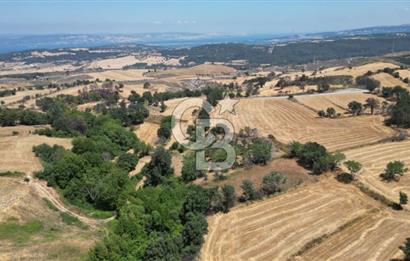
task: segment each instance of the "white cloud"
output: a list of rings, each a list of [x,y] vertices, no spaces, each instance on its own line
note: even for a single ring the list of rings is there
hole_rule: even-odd
[[[156,24],[157,25],[162,24],[162,21],[152,21],[152,24]]]

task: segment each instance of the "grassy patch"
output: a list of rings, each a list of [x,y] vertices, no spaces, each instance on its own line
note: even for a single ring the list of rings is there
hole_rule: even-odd
[[[82,222],[76,217],[70,214],[65,212],[61,212],[60,215],[63,222],[69,225],[73,225],[78,227],[84,229],[88,228],[88,226]]]
[[[20,224],[14,220],[9,222],[0,223],[0,240],[9,240],[18,243],[24,243],[30,240],[32,236],[38,233],[43,231],[44,227],[42,222],[37,220],[32,221],[24,224]]]
[[[61,245],[54,249],[48,254],[48,258],[49,258],[53,260],[72,260],[74,256],[75,257],[78,257],[79,253],[80,253],[83,251],[78,247],[70,245]]]
[[[23,177],[25,174],[21,172],[13,171],[8,171],[6,172],[0,172],[0,177]]]

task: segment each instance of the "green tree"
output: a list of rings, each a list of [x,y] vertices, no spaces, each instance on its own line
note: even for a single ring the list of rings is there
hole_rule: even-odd
[[[286,177],[281,174],[277,172],[271,172],[271,173],[267,175],[263,178],[262,185],[262,190],[265,195],[270,195],[281,191],[283,184],[285,184],[286,180],[287,180]]]
[[[405,166],[404,162],[400,161],[394,161],[388,163],[385,170],[384,171],[381,175],[382,178],[387,181],[397,180],[398,178],[398,176],[403,176],[408,170]]]
[[[257,194],[255,190],[253,182],[249,180],[244,180],[241,185],[241,190],[242,188],[243,192],[241,199],[242,201],[246,201],[253,200],[257,199]]]
[[[400,205],[406,205],[408,201],[408,197],[407,194],[401,191],[399,193],[399,199]]]
[[[255,164],[259,164],[266,165],[269,160],[271,159],[272,155],[272,143],[270,140],[262,138],[258,138],[250,145],[249,152],[250,158],[253,163]]]
[[[171,136],[172,132],[172,116],[166,116],[161,120],[160,127],[157,132],[158,137],[164,141],[168,140]]]
[[[353,101],[348,104],[349,111],[355,116],[360,115],[362,113],[363,109],[363,105],[360,103],[356,101]]]
[[[327,117],[331,118],[335,118],[337,114],[336,110],[332,107],[328,107],[330,108],[327,108],[326,113]]]
[[[229,185],[225,185],[222,187],[223,203],[223,210],[226,214],[228,212],[230,208],[231,208],[235,205],[236,197],[235,189],[233,186]]]
[[[184,246],[184,253],[194,254],[197,252],[204,241],[203,236],[208,230],[208,225],[206,220],[203,214],[197,213],[188,213],[187,216],[188,221],[185,224],[182,231],[182,239]]]
[[[138,159],[135,155],[128,153],[124,153],[120,155],[118,159],[117,164],[120,168],[128,172],[129,172],[135,169],[135,167],[138,161]]]
[[[182,170],[181,171],[181,177],[183,181],[188,182],[192,181],[203,175],[202,171],[198,170],[197,169],[196,164],[195,153],[190,153],[184,157]]]
[[[380,108],[380,104],[379,100],[378,100],[374,98],[368,98],[366,101],[365,106],[364,104],[365,108],[370,108],[372,116],[374,113],[374,111]]]
[[[165,182],[167,178],[171,177],[173,175],[174,171],[172,167],[172,162],[170,153],[162,147],[158,147],[154,152],[151,160],[148,164],[144,166],[141,172],[146,178],[145,185],[150,186],[156,186],[160,184]]]
[[[348,169],[352,175],[356,175],[362,168],[362,167],[361,163],[360,163],[356,161],[348,160],[350,161],[346,161],[344,164]]]

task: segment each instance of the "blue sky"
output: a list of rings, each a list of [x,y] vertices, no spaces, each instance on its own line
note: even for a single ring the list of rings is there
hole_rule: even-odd
[[[135,33],[158,32],[185,32],[241,34],[284,33],[317,32],[355,28],[378,25],[394,25],[410,23],[410,1],[399,0],[393,1],[373,0],[336,0],[330,1],[286,0],[220,0],[152,0],[53,0],[0,0],[0,33],[31,34],[78,33]]]

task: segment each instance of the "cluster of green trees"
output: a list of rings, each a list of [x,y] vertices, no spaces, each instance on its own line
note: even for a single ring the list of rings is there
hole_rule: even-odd
[[[392,125],[394,125],[405,128],[410,128],[410,94],[407,92],[400,94],[396,99],[396,103],[392,106],[391,107],[389,111],[390,118],[387,120],[387,124]]]
[[[340,113],[336,113],[338,112],[332,107],[330,107],[325,110],[327,111],[322,110],[318,111],[318,116],[324,118],[330,118],[332,119],[340,117],[341,115]]]
[[[174,177],[170,152],[159,146],[153,153],[151,161],[143,169],[141,173],[145,178],[144,187],[136,191],[130,192],[121,201],[118,218],[114,221],[110,233],[89,253],[89,260],[120,260],[124,259],[141,260],[193,260],[197,254],[203,242],[203,236],[207,231],[206,215],[222,211],[227,212],[235,203],[235,191],[233,187],[228,185],[221,188],[215,187],[207,189],[193,185],[186,185]]]
[[[365,87],[367,90],[371,91],[371,92],[380,87],[380,81],[371,78],[367,75],[362,75],[364,76],[358,76],[356,79],[356,84],[359,86]]]
[[[252,181],[247,179],[242,182],[241,186],[242,194],[238,199],[243,202],[257,200],[270,195],[281,192],[283,188],[283,186],[286,182],[287,178],[281,174],[273,171],[264,177],[260,188],[256,189]]]
[[[20,109],[0,108],[0,124],[3,128],[5,126],[28,125],[37,125],[46,124],[50,123],[49,117],[46,114],[39,112],[27,109]]]
[[[315,142],[309,142],[304,144],[297,142],[291,142],[289,150],[289,156],[294,158],[298,158],[300,164],[307,168],[312,170],[312,173],[317,175],[330,170],[334,170],[338,165],[338,163],[346,157],[340,153],[329,153],[325,147]]]
[[[408,90],[400,86],[396,86],[394,87],[383,87],[381,91],[381,96],[388,99],[392,99],[395,100],[403,95],[408,94]]]
[[[113,118],[121,121],[122,125],[126,127],[129,126],[142,124],[149,115],[149,111],[144,104],[138,103],[132,103],[128,105],[122,102],[117,106],[109,108],[105,107],[99,110],[104,114],[108,115]]]
[[[7,89],[3,90],[0,90],[0,97],[4,97],[9,96],[16,95],[17,90],[15,89]]]
[[[78,137],[73,140],[73,147],[71,151],[58,146],[51,147],[45,144],[34,147],[33,150],[37,156],[41,158],[45,169],[37,174],[39,178],[47,180],[48,184],[59,189],[62,193],[64,197],[74,204],[85,208],[92,207],[104,210],[115,210],[118,206],[118,201],[122,194],[133,188],[133,182],[129,179],[128,174],[135,166],[139,157],[146,155],[149,151],[149,147],[142,142],[131,132],[123,128],[117,121],[105,116],[94,116],[90,114],[76,114],[77,119],[85,123],[85,127],[83,132],[77,134]],[[127,153],[132,148],[133,154]],[[71,131],[73,130],[69,129],[63,131]],[[111,161],[116,158],[118,160]]]
[[[320,92],[324,92],[330,89],[330,85],[350,85],[354,82],[351,76],[330,76],[312,77],[306,76],[304,73],[302,76],[298,77],[294,80],[286,79],[288,78],[281,78],[276,85],[276,87],[285,88],[285,87],[294,86],[298,86],[302,87],[308,85],[315,85],[319,86],[318,91]]]
[[[357,174],[361,171],[362,167],[362,164],[356,161],[349,160],[349,161],[344,162],[345,167],[350,171],[348,172],[343,172],[337,175],[337,180],[343,183],[350,183],[355,180]]]

